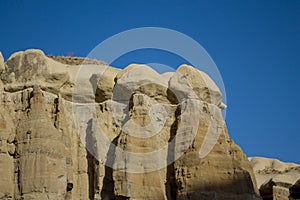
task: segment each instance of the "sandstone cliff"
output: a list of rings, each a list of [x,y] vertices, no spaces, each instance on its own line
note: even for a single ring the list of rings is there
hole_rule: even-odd
[[[188,65],[181,65],[175,73],[159,74],[146,65],[131,65],[122,70],[114,68],[100,62],[84,62],[79,64],[75,61],[64,62],[67,58],[53,59],[46,56],[39,49],[15,53],[5,62],[0,54],[0,110],[0,199],[154,199],[218,199],[222,200],[247,199],[259,199],[255,178],[249,161],[242,151],[229,137],[220,111],[226,106],[222,103],[222,95],[218,88],[206,74]]]

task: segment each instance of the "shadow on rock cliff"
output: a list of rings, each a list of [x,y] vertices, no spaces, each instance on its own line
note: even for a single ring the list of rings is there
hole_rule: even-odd
[[[86,150],[87,152],[87,157],[86,155],[88,167],[88,173],[89,195],[89,199],[94,199],[95,177],[95,166],[94,164],[96,160],[93,155],[94,154],[95,156],[94,152],[89,152],[92,150]],[[94,143],[94,140],[91,134],[92,132],[92,120],[89,120],[87,124],[86,135],[86,146]]]
[[[225,180],[227,179],[217,181],[201,180],[198,184],[194,185],[191,182],[190,184],[188,179],[186,179],[183,187],[179,185],[177,194],[175,198],[173,196],[172,200],[198,199],[205,200],[239,200],[244,199],[259,200],[261,199],[254,191],[252,180],[240,177],[233,180]],[[244,171],[244,176],[250,176],[248,172]]]
[[[103,181],[103,186],[101,190],[101,199],[106,200],[115,199],[114,189],[115,185],[114,184],[113,173],[113,169],[110,167],[107,166],[113,166],[113,164],[115,161],[115,154],[118,138],[119,140],[119,136],[117,136],[112,142],[110,145],[109,150],[106,157],[107,159],[105,165],[105,175]]]

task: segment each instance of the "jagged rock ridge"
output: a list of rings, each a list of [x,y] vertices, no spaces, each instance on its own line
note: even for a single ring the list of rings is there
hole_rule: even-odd
[[[222,96],[218,88],[206,74],[186,65],[180,66],[175,73],[159,74],[146,65],[131,65],[122,70],[111,67],[101,63],[84,63],[80,65],[71,65],[58,62],[46,56],[39,49],[14,53],[5,63],[0,55],[0,71],[1,75],[0,88],[0,199],[169,199],[231,199],[260,199],[250,163],[240,148],[229,139],[225,123],[220,113],[225,106],[222,102]],[[92,72],[89,77],[81,78],[88,72]]]

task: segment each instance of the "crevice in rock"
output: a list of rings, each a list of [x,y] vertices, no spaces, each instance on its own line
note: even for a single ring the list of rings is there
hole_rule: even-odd
[[[91,155],[87,150],[87,154],[88,170],[88,182],[89,188],[88,186],[89,190],[89,199],[94,199],[94,195],[95,191],[94,192],[95,184],[94,186],[95,181],[94,170],[94,159],[93,155]]]
[[[175,157],[175,147],[176,141],[175,137],[177,132],[178,127],[178,123],[179,119],[178,118],[180,114],[180,107],[178,106],[175,112],[175,119],[172,125],[171,126],[170,133],[170,137],[168,143],[168,148],[167,163],[171,163],[167,166],[166,178],[167,177],[165,188],[166,194],[168,200],[177,200],[178,186],[176,182],[176,175],[174,163]]]
[[[179,102],[176,96],[176,95],[172,90],[168,89],[167,90],[167,98],[170,102],[172,104],[178,104]]]
[[[120,136],[119,134],[116,138],[114,138],[110,145],[109,149],[106,155],[107,161],[106,159],[105,168],[105,172],[103,180],[103,186],[101,190],[101,199],[108,200],[116,199],[114,191],[115,185],[113,177],[113,169],[110,167],[108,166],[113,166],[115,159],[116,146],[118,145],[118,141]]]
[[[93,91],[96,96],[97,84],[98,82],[100,77],[98,76],[100,75],[94,74],[90,77],[89,82],[91,83],[93,90]]]
[[[136,93],[133,93],[130,98],[128,104],[128,109],[130,112],[133,108],[134,107],[133,98],[135,94]]]
[[[68,192],[72,191],[73,187],[73,183],[67,183],[66,191]]]
[[[89,199],[94,199],[94,197],[95,189],[94,191],[95,185],[95,175],[94,160],[95,160],[93,152],[89,152],[93,149],[88,148],[86,149],[87,153],[87,157],[86,155],[88,167],[87,171],[88,173],[88,183],[89,195]],[[92,125],[92,120],[91,118],[88,122],[88,125],[86,131],[86,146],[91,148],[94,143],[92,135],[92,129],[93,123]]]
[[[19,166],[19,162],[17,160],[15,164],[17,165],[16,168],[16,172],[15,170],[16,175],[17,187],[17,191],[14,193],[20,194],[21,197],[22,195],[21,180],[21,175]]]
[[[27,101],[26,104],[27,102],[27,106],[26,106],[24,111],[27,113],[27,117],[29,112],[30,112],[31,106],[31,99],[32,99],[34,95],[33,91],[28,94],[30,95],[27,95],[27,99],[23,99],[23,101]]]
[[[290,194],[290,198],[295,199],[300,199],[300,180],[298,180],[289,190]]]
[[[54,101],[54,114],[53,112],[54,118],[54,127],[58,129],[59,128],[58,125],[58,120],[59,106],[59,98],[55,98]]]
[[[65,197],[64,199],[67,200],[71,200],[72,199],[72,195],[73,183],[67,183]]]
[[[120,195],[116,196],[115,200],[129,200],[130,198],[131,197],[121,196],[123,195]]]

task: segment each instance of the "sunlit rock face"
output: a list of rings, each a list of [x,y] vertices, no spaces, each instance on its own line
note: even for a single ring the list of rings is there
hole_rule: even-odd
[[[249,159],[251,164],[253,168],[257,182],[258,189],[263,199],[286,200],[295,200],[300,199],[300,165],[294,163],[282,162],[276,159],[265,158],[261,157],[254,157]]]
[[[203,199],[230,200],[259,199],[255,178],[249,161],[242,151],[229,137],[221,112],[226,106],[222,101],[222,95],[219,89],[207,74],[187,65],[182,65],[174,72],[159,74],[148,66],[133,64],[121,70],[109,66],[102,62],[67,57],[49,58],[40,49],[14,53],[5,63],[0,53],[0,182],[0,199],[75,199],[150,199],[156,200]],[[275,188],[280,194],[285,192]]]

